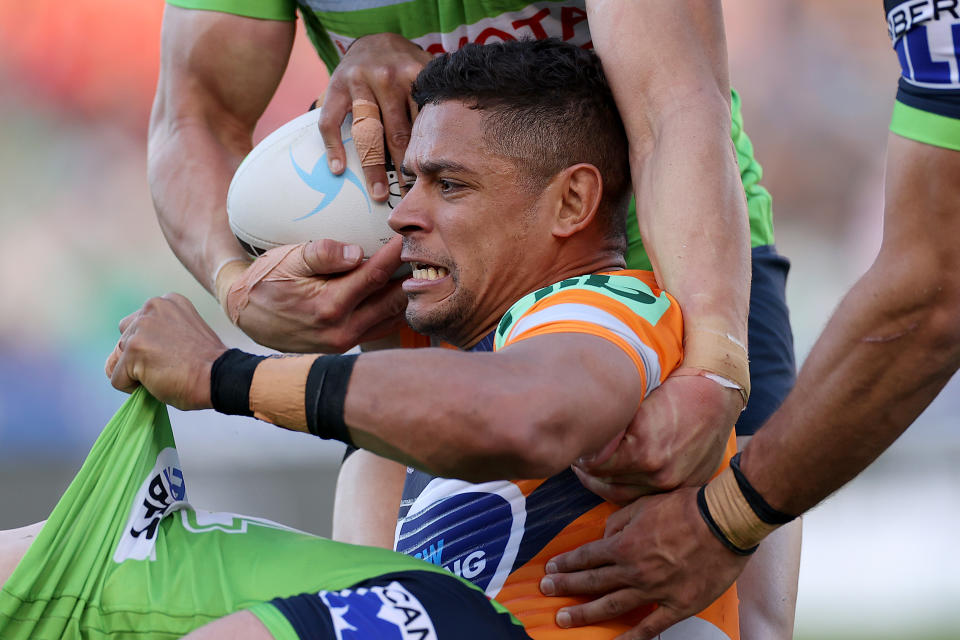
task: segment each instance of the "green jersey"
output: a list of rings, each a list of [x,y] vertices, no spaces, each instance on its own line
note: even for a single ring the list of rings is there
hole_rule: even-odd
[[[279,639],[298,636],[269,600],[318,591],[325,602],[344,601],[344,596],[324,593],[347,588],[390,573],[390,586],[369,588],[361,595],[398,593],[404,588],[402,574],[437,574],[438,579],[456,582],[446,589],[459,595],[478,595],[481,610],[526,637],[501,606],[489,602],[475,587],[428,563],[387,550],[338,543],[287,528],[263,519],[192,509],[165,407],[142,390],[137,390],[102,432],[83,466],[9,580],[0,591],[0,638],[7,640],[99,639],[104,638],[177,638],[206,623],[249,607]],[[412,637],[434,638],[455,637],[436,633]]]
[[[298,6],[309,35],[320,57],[331,72],[353,41],[362,36],[377,33],[394,33],[404,36],[431,53],[441,53],[458,49],[467,43],[482,43],[527,38],[541,39],[553,37],[585,47],[592,47],[584,0],[462,0],[455,1],[421,0],[167,0],[169,4],[185,8],[213,10],[262,19],[294,20]],[[739,95],[732,91],[732,136],[747,200],[752,247],[770,245],[774,243],[771,196],[760,184],[762,169],[754,157],[752,144],[743,129]],[[647,270],[653,268],[642,245],[636,218],[635,203],[631,202],[628,230],[627,268]]]

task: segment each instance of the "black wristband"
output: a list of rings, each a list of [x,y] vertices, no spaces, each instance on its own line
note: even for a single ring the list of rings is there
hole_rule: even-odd
[[[716,523],[711,514],[705,498],[705,484],[698,491],[696,499],[699,513],[707,525],[712,534],[728,549],[734,553],[741,556],[745,556],[753,554],[757,549],[759,544],[747,549],[743,549],[733,544],[726,536]]]
[[[782,525],[794,520],[796,516],[785,513],[772,507],[749,482],[740,467],[740,461],[741,453],[739,452],[730,459],[730,465],[740,490],[747,502],[759,519],[768,524],[775,525]]]
[[[222,354],[212,365],[210,383],[210,393],[212,406],[218,412],[230,415],[253,416],[249,403],[249,395],[255,369],[266,356],[258,356],[246,353],[238,349],[230,349]]]
[[[332,355],[319,357],[314,361],[307,378],[305,393],[305,409],[308,429],[311,434],[326,439],[335,439],[353,446],[348,428],[344,421],[344,406],[346,394],[355,361],[358,355]]]

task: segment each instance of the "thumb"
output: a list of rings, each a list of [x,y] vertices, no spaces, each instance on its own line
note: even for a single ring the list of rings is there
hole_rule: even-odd
[[[661,605],[646,617],[630,632],[620,637],[632,640],[652,640],[656,638],[667,629],[678,622],[686,616],[677,615],[677,612],[667,607]]]
[[[363,258],[363,251],[360,246],[353,244],[347,244],[328,239],[309,241],[303,248],[303,258],[306,265],[311,271],[311,275],[324,275],[348,271],[359,265]]]

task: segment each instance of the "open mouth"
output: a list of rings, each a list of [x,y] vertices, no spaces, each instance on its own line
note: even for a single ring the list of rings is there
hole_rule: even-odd
[[[420,280],[437,280],[445,277],[450,274],[446,268],[417,262],[411,262],[412,272],[412,278]]]

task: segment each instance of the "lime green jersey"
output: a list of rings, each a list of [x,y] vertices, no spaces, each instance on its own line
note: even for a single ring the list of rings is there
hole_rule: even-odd
[[[298,7],[304,20],[307,31],[320,57],[331,72],[353,41],[362,36],[377,33],[396,33],[408,38],[427,51],[435,54],[458,49],[467,43],[486,43],[527,37],[539,39],[553,37],[585,47],[593,47],[583,0],[558,0],[552,1],[504,0],[283,0],[168,0],[169,4],[185,8],[219,11],[261,19],[294,20]],[[746,194],[753,247],[774,244],[771,196],[759,183],[762,173],[761,167],[754,157],[752,144],[743,129],[739,95],[732,91],[732,137]],[[649,270],[652,266],[642,245],[636,218],[635,205],[632,201],[628,223],[627,268]]]
[[[438,573],[451,580],[451,574],[426,562],[386,550],[338,543],[287,528],[264,519],[196,510],[189,505],[187,487],[164,406],[139,389],[104,429],[83,466],[9,580],[0,591],[0,639],[29,640],[128,638],[178,638],[205,623],[249,607],[273,630],[285,628],[263,603],[303,593],[344,589],[379,575],[410,571]],[[476,590],[470,583],[456,579],[465,589]],[[489,604],[501,613],[505,611],[495,603]]]

